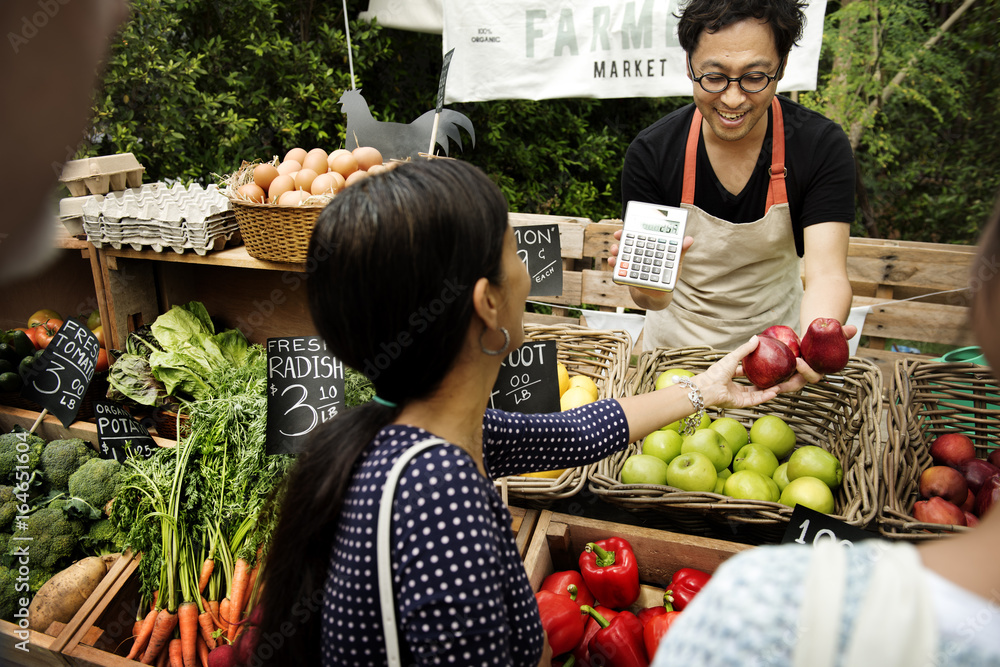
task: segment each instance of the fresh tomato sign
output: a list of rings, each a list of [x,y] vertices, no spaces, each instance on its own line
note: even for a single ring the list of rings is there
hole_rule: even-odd
[[[39,359],[31,366],[20,396],[35,402],[58,418],[64,427],[68,427],[76,418],[87,390],[93,377],[100,349],[97,337],[86,327],[72,319],[66,321],[59,329]]]

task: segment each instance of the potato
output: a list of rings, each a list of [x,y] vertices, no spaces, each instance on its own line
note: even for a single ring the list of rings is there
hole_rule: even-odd
[[[117,554],[112,557],[90,557],[79,560],[49,579],[36,593],[29,606],[29,627],[34,630],[44,632],[54,622],[68,623],[95,590],[117,558]]]

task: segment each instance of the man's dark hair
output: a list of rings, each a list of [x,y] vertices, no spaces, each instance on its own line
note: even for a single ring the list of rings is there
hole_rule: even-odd
[[[679,15],[678,34],[681,47],[690,55],[695,49],[703,31],[714,33],[732,24],[751,18],[767,22],[772,29],[779,58],[783,59],[802,36],[805,19],[804,9],[808,3],[797,0],[690,0],[682,9]]]

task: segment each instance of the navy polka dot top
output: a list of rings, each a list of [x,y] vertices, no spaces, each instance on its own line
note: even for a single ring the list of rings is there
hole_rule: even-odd
[[[392,568],[397,606],[398,635],[404,665],[537,665],[544,644],[537,606],[511,531],[512,518],[491,479],[520,473],[576,466],[600,460],[628,445],[628,424],[618,401],[607,399],[565,412],[534,415],[488,410],[484,418],[483,451],[488,480],[480,474],[472,457],[458,447],[447,443],[422,452],[406,467],[396,490],[392,528]],[[397,457],[409,446],[433,436],[413,426],[390,425],[381,430],[364,453],[345,500],[332,549],[322,615],[324,665],[385,665],[386,659],[378,593],[376,554],[376,527],[383,482]]]

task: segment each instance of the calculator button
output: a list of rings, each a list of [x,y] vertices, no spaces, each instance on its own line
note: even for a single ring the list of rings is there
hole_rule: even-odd
[[[650,274],[646,272],[642,272],[640,278],[642,280],[649,280]]]
[[[656,252],[655,254],[655,258],[657,259],[661,259],[661,261],[664,257],[664,253],[662,252]]]
[[[644,257],[642,261],[642,262],[644,265],[648,265],[652,263],[652,259],[648,257]]]
[[[622,261],[620,265],[620,268],[624,269],[628,269],[629,265],[629,263],[625,261]]]
[[[638,248],[644,248],[645,246],[645,242],[641,239],[636,241],[635,247]]]
[[[668,252],[665,259],[672,260],[676,259],[676,253],[672,252]]]
[[[669,269],[673,269],[674,267],[674,262],[670,261],[666,261],[668,262],[665,262],[665,267]]]
[[[628,271],[623,267],[620,271],[619,269],[618,275],[622,277],[626,277],[628,275]]]
[[[639,272],[635,270],[633,270],[632,272],[631,270],[630,277],[633,278],[639,278]]]
[[[656,252],[652,249],[647,249],[645,252],[645,256],[648,257],[654,257]]]
[[[665,250],[665,243],[661,242],[657,243],[656,249],[661,251],[664,250]]]

